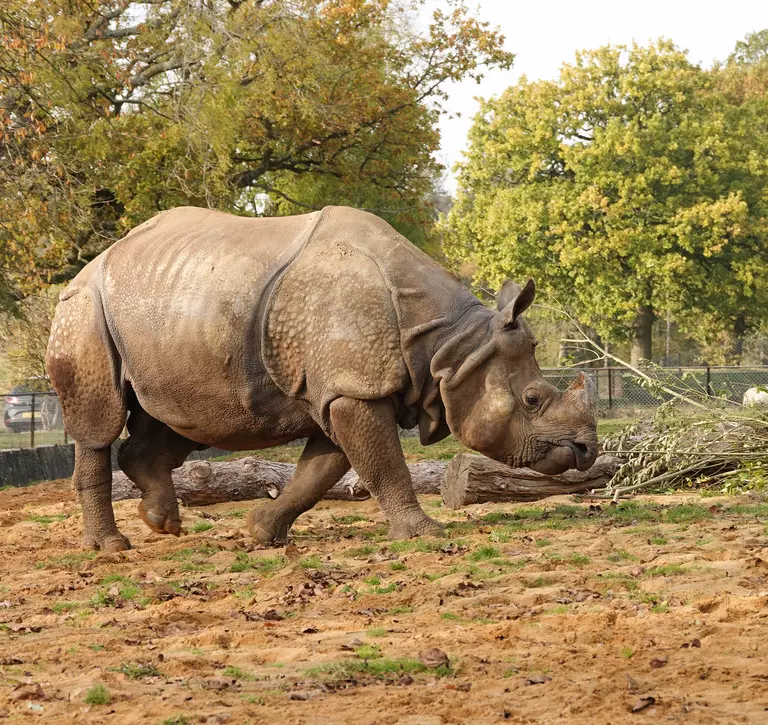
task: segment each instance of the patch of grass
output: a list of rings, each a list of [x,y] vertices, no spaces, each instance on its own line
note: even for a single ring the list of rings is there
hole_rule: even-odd
[[[409,437],[401,438],[401,443],[405,459],[409,463],[425,460],[450,460],[457,454],[463,452],[470,452],[470,450],[457,441],[452,435],[443,440],[427,447],[421,445],[418,437]]]
[[[191,528],[192,533],[201,533],[209,530],[215,527],[214,525],[208,521],[202,520],[196,522]]]
[[[590,563],[591,561],[590,557],[586,555],[578,553],[574,553],[568,560],[571,565],[576,566],[584,566]]]
[[[389,594],[397,590],[397,583],[393,582],[385,586],[377,585],[372,587],[369,591],[370,594],[375,594],[380,595]]]
[[[662,613],[669,613],[670,609],[669,605],[665,602],[655,605],[651,608],[651,612],[659,614]]]
[[[687,523],[699,521],[712,518],[713,514],[708,507],[698,504],[681,504],[666,509],[663,517],[666,522],[671,523]]]
[[[402,562],[397,561],[390,563],[389,568],[393,571],[405,571],[408,567]]]
[[[271,577],[286,565],[286,561],[284,557],[280,556],[264,557],[251,557],[247,554],[243,552],[239,552],[234,563],[230,566],[230,572],[235,573],[243,572],[249,570],[253,570],[257,571],[266,578]]]
[[[549,546],[551,545],[551,541],[550,540],[545,538],[541,538],[536,540],[536,546],[540,548]]]
[[[367,522],[370,520],[367,516],[356,514],[351,515],[338,516],[332,516],[332,519],[334,522],[346,525],[352,524],[358,522]]]
[[[384,628],[373,628],[367,631],[367,636],[377,638],[386,636],[389,631]]]
[[[57,602],[50,608],[56,613],[62,613],[74,610],[80,608],[84,604],[81,602]]]
[[[223,676],[230,679],[249,681],[253,680],[255,678],[251,674],[246,672],[240,668],[235,666],[227,666],[223,671]]]
[[[645,577],[666,576],[673,576],[680,575],[686,572],[686,567],[676,564],[667,564],[653,567],[645,572]]]
[[[355,649],[356,656],[364,660],[380,659],[382,655],[380,647],[377,645],[363,645]]]
[[[111,703],[112,698],[107,688],[102,683],[97,683],[87,690],[84,699],[85,704],[92,705],[107,705]]]
[[[668,540],[666,537],[659,535],[650,538],[649,541],[650,544],[663,546],[667,544]]]
[[[370,660],[349,660],[333,663],[328,663],[306,670],[305,674],[311,677],[318,677],[333,680],[340,680],[349,679],[356,675],[364,674],[379,679],[394,679],[405,674],[414,674],[432,672],[439,676],[445,676],[453,673],[447,668],[443,667],[429,670],[421,661],[409,658],[392,659],[384,658]]]
[[[242,695],[242,699],[246,702],[250,704],[265,705],[265,699],[262,697],[250,694],[245,694],[247,695]]]
[[[618,563],[624,561],[629,561],[636,560],[636,557],[623,549],[611,554],[607,557],[608,561],[614,563]]]
[[[247,509],[233,509],[235,510],[220,514],[221,518],[243,519],[246,518],[248,511]],[[214,458],[210,460],[215,460]]]
[[[162,676],[162,674],[153,663],[122,663],[120,667],[111,669],[124,675],[130,679],[136,680],[148,677],[155,677]]]
[[[540,576],[534,580],[524,581],[520,583],[526,588],[539,588],[551,585],[551,584],[555,583],[553,579],[548,578]]]
[[[89,648],[93,651],[104,651],[106,647],[102,644],[100,644],[96,643],[98,644],[93,644],[89,645]]]
[[[117,597],[126,600],[131,600],[141,593],[141,588],[137,583],[130,579],[121,575],[114,574],[108,576],[101,580],[99,589],[95,595],[89,600],[88,605],[92,607],[101,607],[114,606],[117,602],[116,597],[110,591],[116,584],[118,589]]]
[[[635,653],[634,649],[628,646],[621,647],[620,653],[621,657],[625,659],[631,659]]]
[[[467,557],[470,560],[476,562],[498,558],[500,554],[500,550],[496,547],[491,545],[485,545],[471,552]]]
[[[45,526],[49,525],[55,522],[61,521],[69,517],[69,514],[38,515],[32,514],[26,520],[33,522],[38,523]]]
[[[209,557],[216,553],[216,549],[208,544],[200,544],[200,545],[184,548],[172,553],[166,555],[162,557],[163,560],[182,561],[187,561],[194,558],[201,557]]]
[[[451,621],[460,621],[463,619],[460,615],[450,612],[445,612],[441,614],[441,619]]]
[[[377,586],[381,584],[381,577],[373,575],[364,579],[364,583],[373,586]]]
[[[52,558],[46,561],[36,562],[35,568],[40,569],[55,567],[70,568],[74,568],[78,567],[86,561],[94,559],[98,553],[97,551],[88,551],[60,556]]]
[[[192,720],[184,715],[178,714],[167,718],[163,721],[162,725],[192,725]]]
[[[415,611],[413,607],[409,606],[397,606],[387,611],[387,614],[394,616],[398,615],[403,614],[413,613]]]
[[[351,558],[355,558],[369,556],[377,552],[377,547],[370,545],[366,545],[348,550],[343,554],[347,557]]]
[[[545,611],[544,614],[554,615],[567,614],[569,610],[567,605],[557,605],[552,608]]]
[[[301,560],[299,565],[303,569],[322,569],[323,565],[319,557],[315,555],[304,558]]]

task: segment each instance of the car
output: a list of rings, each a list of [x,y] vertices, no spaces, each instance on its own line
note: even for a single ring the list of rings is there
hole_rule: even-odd
[[[31,429],[33,417],[32,405],[33,399],[32,394],[36,393],[34,417],[36,430],[48,429],[46,418],[51,418],[49,410],[51,402],[55,408],[59,407],[54,395],[42,395],[43,391],[48,392],[50,388],[48,381],[42,378],[32,378],[13,388],[10,394],[5,397],[4,402],[3,420],[5,428],[15,433],[27,431]]]

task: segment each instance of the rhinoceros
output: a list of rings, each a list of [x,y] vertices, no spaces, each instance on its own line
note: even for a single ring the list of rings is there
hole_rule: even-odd
[[[311,508],[353,466],[389,520],[391,539],[439,532],[440,525],[423,512],[414,494],[397,429],[418,427],[422,444],[434,443],[452,433],[466,446],[504,463],[550,473],[591,467],[597,452],[593,384],[583,375],[564,393],[544,381],[534,355],[536,341],[522,314],[534,300],[534,284],[503,286],[497,313],[487,308],[452,276],[379,217],[348,207],[328,207],[310,214],[277,218],[245,218],[207,209],[183,207],[165,211],[137,227],[87,265],[60,294],[47,351],[47,369],[61,401],[66,429],[75,441],[74,483],[83,509],[84,545],[107,551],[124,550],[131,545],[116,527],[111,502],[110,447],[126,425],[129,435],[118,451],[118,464],[143,493],[138,512],[152,531],[179,535],[181,524],[171,474],[193,450],[213,446],[233,451],[257,449],[308,438],[293,480],[281,497],[250,512],[248,529],[265,546],[285,541],[296,517]]]

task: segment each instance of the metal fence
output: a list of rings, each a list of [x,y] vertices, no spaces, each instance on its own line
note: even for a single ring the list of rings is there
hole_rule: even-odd
[[[582,371],[591,377],[596,386],[598,394],[598,412],[603,417],[640,417],[663,401],[673,397],[647,385],[631,371],[622,367],[606,367],[602,368],[550,368],[542,371],[545,378],[559,389],[567,388]],[[699,367],[655,368],[643,371],[654,380],[670,389],[684,394],[689,393],[699,396],[706,395],[723,399],[736,403],[741,403],[745,392],[751,387],[760,386],[768,388],[768,367],[726,367],[703,366]]]
[[[0,395],[0,413],[3,423],[0,427],[0,449],[17,448],[65,443],[69,440],[63,425],[61,407],[55,392],[25,392]],[[637,418],[646,415],[664,399],[672,397],[649,389],[629,369],[618,367],[598,368],[549,368],[542,371],[545,378],[559,389],[566,389],[582,371],[591,377],[596,386],[598,394],[598,412],[601,417],[622,418]],[[740,404],[747,389],[756,386],[768,387],[768,367],[711,367],[657,368],[645,372],[667,387],[680,392],[693,391],[700,395],[711,395]]]

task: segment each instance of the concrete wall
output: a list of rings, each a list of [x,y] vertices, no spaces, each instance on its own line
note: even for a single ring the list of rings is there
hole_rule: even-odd
[[[24,486],[34,482],[67,478],[71,476],[74,470],[74,444],[65,445],[43,446],[33,448],[0,450],[0,486]],[[230,454],[231,452],[213,448],[193,452],[187,460],[199,460]],[[121,441],[116,441],[112,447],[112,468],[117,471],[116,452]]]

